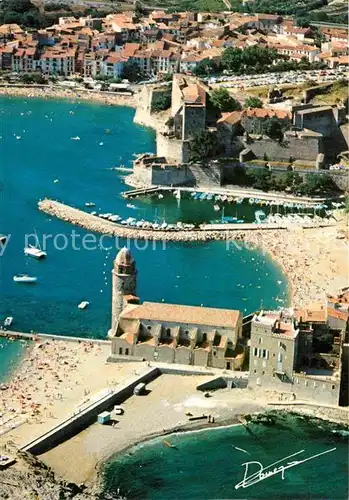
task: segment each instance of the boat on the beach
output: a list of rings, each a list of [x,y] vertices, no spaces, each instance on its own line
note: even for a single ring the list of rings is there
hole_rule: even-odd
[[[24,248],[24,254],[27,256],[33,257],[39,259],[44,259],[47,255],[47,253],[40,249],[32,245],[28,245],[30,246]]]
[[[13,277],[13,281],[17,283],[26,283],[30,284],[38,282],[37,281],[37,277],[26,275],[28,274],[19,274],[14,276]]]

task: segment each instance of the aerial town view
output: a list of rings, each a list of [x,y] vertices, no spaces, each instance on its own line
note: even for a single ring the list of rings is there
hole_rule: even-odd
[[[349,95],[349,45],[347,0],[92,0],[0,0],[0,500],[86,500],[347,499],[349,495]]]

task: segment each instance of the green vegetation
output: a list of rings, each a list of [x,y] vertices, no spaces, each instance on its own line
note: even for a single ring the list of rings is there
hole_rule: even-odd
[[[152,112],[159,112],[168,109],[171,105],[171,91],[166,90],[166,91],[154,93],[153,95],[152,108]]]
[[[139,81],[142,77],[139,67],[136,62],[130,61],[128,61],[124,64],[121,76],[122,79],[126,79],[130,82],[135,82]]]
[[[20,81],[26,84],[47,84],[48,81],[42,73],[24,73],[19,75],[19,77]]]
[[[263,127],[263,133],[269,137],[275,140],[282,141],[284,133],[287,128],[283,120],[281,120],[274,116],[275,117],[268,118],[264,120]]]
[[[285,15],[290,15],[295,16],[302,26],[308,26],[313,21],[348,24],[348,15],[346,11],[335,13],[326,12],[322,9],[328,5],[328,0],[300,0],[295,2],[284,0],[255,0],[255,1],[245,5],[240,4],[235,7],[236,11],[253,13],[256,12],[261,13]]]
[[[213,106],[222,112],[230,112],[239,109],[240,107],[239,103],[231,96],[226,88],[218,88],[213,90],[210,96],[210,100]]]
[[[273,174],[268,168],[247,168],[243,166],[235,167],[234,176],[231,183],[246,187],[251,187],[265,191],[273,190],[280,191],[286,191],[306,195],[329,195],[340,192],[338,188],[329,174],[312,174],[306,175],[304,180],[298,173],[289,171],[284,174],[278,175]]]
[[[216,156],[218,151],[218,142],[216,133],[205,130],[195,135],[196,136],[189,142],[189,157],[190,161],[202,161]]]
[[[274,60],[281,58],[274,49],[258,46],[252,46],[245,49],[241,49],[230,47],[225,50],[222,56],[221,63],[222,68],[236,73],[258,73],[268,71]]]
[[[218,12],[223,11],[227,9],[225,5],[222,0],[180,0],[177,2],[170,2],[169,11],[174,11],[179,12],[183,11],[204,12]],[[158,2],[159,5],[164,6],[164,2]],[[151,5],[155,5],[152,2]]]
[[[58,22],[58,17],[69,16],[73,16],[77,18],[82,16],[91,15],[95,17],[103,17],[110,13],[114,9],[110,8],[108,10],[102,9],[83,8],[80,10],[73,6],[68,5],[64,3],[51,4],[45,5],[45,11],[41,10],[30,0],[3,0],[0,5],[0,24],[17,24],[23,27],[32,28],[43,28]]]
[[[245,101],[245,107],[256,108],[263,108],[263,102],[257,97],[250,96],[252,97],[248,97]]]
[[[212,60],[208,59],[205,59],[200,62],[199,63],[193,71],[193,74],[200,77],[206,77],[216,73],[219,72],[219,65]]]

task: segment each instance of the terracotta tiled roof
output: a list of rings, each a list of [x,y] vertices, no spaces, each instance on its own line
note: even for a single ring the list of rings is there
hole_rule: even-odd
[[[128,305],[120,315],[120,319],[133,319],[158,321],[189,324],[197,324],[215,327],[223,327],[235,328],[241,314],[239,311],[222,309],[208,308],[172,304],[145,302],[141,305]]]
[[[312,304],[308,308],[296,309],[295,312],[297,320],[305,323],[310,322],[316,322],[325,323],[327,320],[327,309],[324,304]]]
[[[328,312],[328,316],[333,318],[340,319],[344,321],[348,322],[349,318],[349,313],[344,311],[339,310],[331,307],[328,307],[327,312]]]
[[[266,108],[249,108],[245,110],[244,111],[244,115],[248,117],[265,118],[278,117],[276,118],[283,119],[291,119],[292,117],[291,113],[285,110]]]
[[[236,124],[241,121],[242,112],[240,111],[232,111],[234,112],[222,113],[222,117],[216,122],[218,123],[226,123],[232,125]]]

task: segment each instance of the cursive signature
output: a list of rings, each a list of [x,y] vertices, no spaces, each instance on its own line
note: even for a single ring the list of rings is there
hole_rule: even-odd
[[[243,480],[235,485],[235,489],[246,488],[251,486],[268,478],[280,473],[283,480],[285,477],[285,471],[301,464],[336,450],[336,447],[314,455],[301,460],[288,460],[304,452],[306,450],[301,450],[277,461],[265,467],[258,461],[251,461],[240,464],[245,467],[244,476]],[[254,464],[259,469],[255,472],[251,473],[250,469]]]

